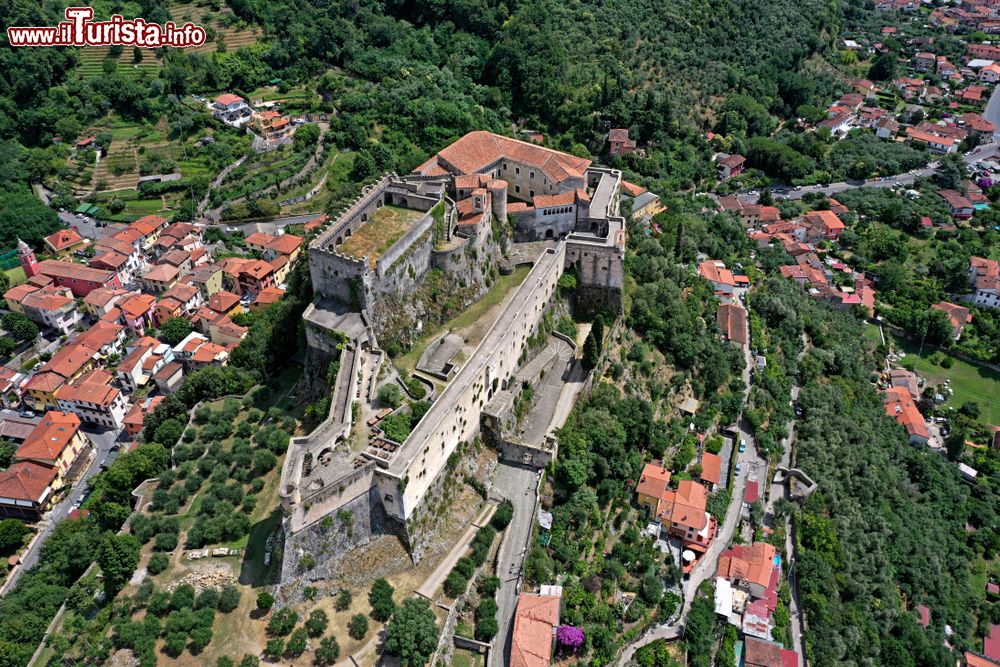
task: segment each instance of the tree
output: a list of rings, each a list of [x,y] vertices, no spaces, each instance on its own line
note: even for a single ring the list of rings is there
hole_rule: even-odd
[[[347,589],[343,589],[339,593],[335,602],[335,611],[346,611],[351,606],[353,599],[351,592]]]
[[[157,575],[166,570],[169,565],[169,558],[165,553],[157,552],[151,556],[147,566],[150,574]]]
[[[169,319],[160,326],[158,336],[160,340],[172,346],[177,345],[192,332],[192,325],[187,319],[180,317],[174,317]]]
[[[973,420],[979,419],[981,412],[979,404],[974,401],[967,401],[960,406],[959,411],[961,414]]]
[[[24,315],[17,312],[10,312],[2,316],[0,320],[5,331],[19,341],[27,341],[34,340],[39,331],[38,326]]]
[[[959,187],[960,183],[966,176],[966,166],[961,155],[951,154],[942,158],[936,171],[934,177],[935,182],[942,188],[947,189],[955,189]]]
[[[329,620],[325,611],[318,609],[311,612],[305,623],[305,627],[310,637],[319,637],[325,632],[328,626]]]
[[[299,656],[305,651],[307,644],[307,630],[302,627],[295,629],[285,646],[284,656],[287,658],[293,658]]]
[[[328,667],[336,662],[340,654],[340,648],[336,638],[331,636],[322,639],[318,647],[315,652],[315,661],[321,667]]]
[[[21,521],[14,519],[5,519],[0,521],[0,554],[9,555],[18,549],[23,543],[25,536],[31,532],[29,528]]]
[[[392,597],[394,592],[393,587],[383,578],[379,578],[373,584],[369,594],[369,603],[372,609],[371,614],[372,618],[380,622],[387,622],[397,607]]]
[[[599,344],[592,328],[585,341],[583,349],[582,362],[584,368],[589,371],[594,369],[597,365],[600,355],[600,349]]]
[[[285,641],[280,637],[275,637],[267,641],[264,652],[265,654],[275,660],[281,657],[285,649]]]
[[[389,654],[398,657],[403,667],[419,667],[425,664],[436,648],[438,642],[439,632],[434,614],[427,600],[411,598],[405,601],[399,610],[393,617],[387,629],[386,650]]]
[[[239,663],[239,667],[259,667],[260,661],[258,657],[254,655],[250,654],[245,654]]]
[[[112,598],[128,581],[134,573],[139,560],[141,544],[135,537],[129,534],[115,535],[109,531],[104,535],[97,556],[97,562],[103,574],[105,591],[108,599]]]
[[[513,505],[508,500],[498,505],[491,520],[491,525],[499,531],[504,530],[513,518]]]
[[[402,401],[402,394],[398,385],[394,382],[382,385],[379,389],[377,396],[379,401],[388,406],[394,408],[398,407]]]
[[[11,287],[10,282],[8,275],[4,272],[0,270],[0,294],[4,293]]]
[[[257,595],[256,605],[258,609],[265,611],[270,610],[273,606],[275,601],[272,595],[266,591],[262,591]]]
[[[239,605],[242,593],[235,585],[229,584],[224,586],[220,594],[218,605],[218,609],[224,613],[229,613],[236,609]]]
[[[298,614],[288,607],[284,607],[271,614],[266,629],[268,634],[274,636],[287,636],[294,628],[299,619]]]
[[[353,639],[360,640],[364,638],[367,634],[369,629],[369,623],[368,618],[363,614],[359,613],[352,616],[349,622],[348,629],[349,634]]]
[[[895,78],[897,66],[897,55],[891,51],[887,51],[876,58],[869,69],[868,78],[874,81],[887,81]]]

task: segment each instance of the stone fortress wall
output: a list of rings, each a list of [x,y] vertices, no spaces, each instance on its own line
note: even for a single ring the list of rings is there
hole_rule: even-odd
[[[416,174],[401,178],[390,174],[365,190],[327,230],[309,244],[309,264],[317,300],[304,314],[310,355],[342,355],[329,418],[307,437],[293,439],[282,473],[280,495],[285,513],[286,561],[322,542],[335,555],[381,532],[400,535],[417,560],[429,513],[435,512],[451,454],[479,433],[483,410],[498,393],[507,389],[527,344],[551,304],[561,274],[571,266],[577,274],[577,303],[587,309],[621,313],[624,271],[625,220],[617,213],[621,172],[592,165],[558,183],[550,182],[543,171],[501,155],[478,171],[491,178],[485,215],[473,225],[458,224],[454,175],[462,173],[446,162],[440,154],[437,161],[452,173]],[[378,315],[368,315],[371,308],[411,293],[431,269],[443,270],[457,281],[485,282],[484,266],[499,259],[491,227],[499,219],[506,223],[508,198],[523,199],[537,186],[541,194],[562,194],[570,187],[584,192],[584,205],[566,219],[560,210],[553,244],[540,257],[476,349],[399,448],[383,458],[374,459],[349,452],[343,442],[350,430],[350,405],[357,392],[357,359],[378,346]],[[338,252],[337,248],[387,204],[426,213],[374,263]],[[351,538],[334,538],[322,531],[330,529],[326,516],[355,516]],[[286,562],[282,578],[297,576]],[[344,346],[341,336],[328,333],[340,332],[350,341]]]

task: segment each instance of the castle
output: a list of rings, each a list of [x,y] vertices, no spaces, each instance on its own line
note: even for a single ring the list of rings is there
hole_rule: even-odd
[[[325,370],[331,360],[339,360],[329,417],[312,434],[292,440],[283,468],[280,491],[285,517],[286,554],[282,582],[295,578],[295,556],[316,547],[314,526],[329,516],[352,516],[354,529],[333,546],[323,537],[323,547],[341,553],[379,531],[399,534],[418,559],[421,534],[446,476],[448,457],[478,434],[484,407],[509,385],[530,339],[552,301],[561,275],[569,268],[576,272],[578,306],[621,313],[624,270],[625,221],[618,213],[621,172],[592,165],[589,160],[479,130],[466,135],[404,177],[388,175],[367,189],[309,245],[309,266],[316,299],[304,314],[311,366]],[[477,298],[486,292],[488,272],[498,264],[509,232],[514,241],[551,241],[471,356],[464,362],[402,444],[376,439],[363,451],[353,452],[343,443],[352,429],[352,403],[358,399],[373,401],[382,354],[378,344],[388,321],[380,311],[421,308],[412,298],[430,271],[439,271],[456,283],[476,287]]]

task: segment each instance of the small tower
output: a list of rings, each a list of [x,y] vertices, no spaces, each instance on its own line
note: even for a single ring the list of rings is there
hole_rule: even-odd
[[[36,276],[40,273],[39,265],[33,250],[22,240],[18,239],[18,258],[21,266],[29,279]]]

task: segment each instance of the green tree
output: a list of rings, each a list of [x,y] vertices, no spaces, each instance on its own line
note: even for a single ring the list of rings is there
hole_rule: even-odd
[[[434,614],[426,600],[411,598],[405,601],[388,626],[385,646],[388,653],[399,658],[402,667],[419,667],[425,664],[437,645],[439,633]]]
[[[175,346],[191,333],[193,329],[189,320],[181,317],[174,317],[169,319],[159,327],[158,338],[162,341],[172,346]]]
[[[301,626],[293,631],[285,647],[284,656],[288,658],[293,658],[299,656],[305,651],[307,644],[307,630]]]
[[[169,558],[165,553],[157,552],[152,554],[147,566],[150,574],[157,575],[166,570],[169,565]]]
[[[135,537],[129,534],[116,535],[108,531],[103,538],[97,556],[97,562],[101,569],[104,579],[104,586],[108,599],[112,598],[128,581],[134,573],[139,560],[141,544]]]
[[[359,613],[352,616],[349,622],[348,629],[349,634],[353,639],[360,640],[366,636],[369,630],[369,623],[368,618],[363,614]]]
[[[325,611],[318,609],[312,611],[305,623],[305,627],[310,637],[319,637],[325,632],[328,626],[329,620]]]
[[[339,593],[335,602],[335,610],[340,612],[345,611],[351,606],[353,599],[351,592],[347,589],[343,589]]]
[[[239,605],[242,594],[239,588],[231,584],[227,584],[221,591],[218,604],[218,609],[224,613],[228,613],[234,611]]]
[[[23,543],[25,536],[31,532],[30,530],[23,522],[16,519],[5,519],[0,521],[0,554],[8,555],[16,551]]]
[[[321,667],[328,667],[336,662],[340,654],[340,647],[335,637],[331,636],[323,638],[315,652],[315,661]]]
[[[283,638],[279,637],[275,637],[267,641],[264,652],[265,654],[275,660],[279,658],[284,654],[285,648],[285,643]]]
[[[275,601],[272,595],[266,591],[262,591],[257,595],[256,605],[258,609],[265,611],[270,610],[273,606]]]
[[[254,655],[250,654],[245,654],[239,663],[239,667],[259,667],[260,661],[258,657]]]
[[[384,385],[379,388],[377,396],[379,401],[388,406],[394,408],[398,407],[402,401],[402,392],[396,383],[392,382]]]
[[[0,320],[5,331],[19,341],[27,341],[34,340],[39,331],[38,326],[24,315],[17,312],[10,312],[2,316]]]
[[[584,368],[589,371],[594,369],[597,365],[600,355],[600,347],[596,337],[592,328],[585,341],[583,349],[582,362]]]
[[[874,81],[888,81],[895,78],[897,66],[897,55],[891,51],[887,51],[876,58],[869,69],[867,77]]]
[[[396,609],[396,605],[393,599],[394,588],[383,578],[378,578],[373,584],[369,594],[369,603],[372,609],[371,615],[376,621],[384,622],[388,621]]]

